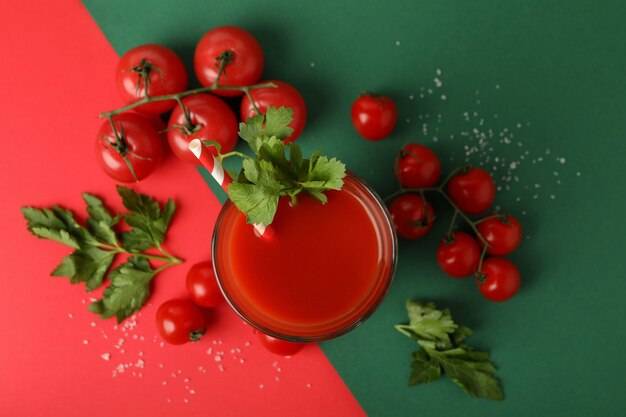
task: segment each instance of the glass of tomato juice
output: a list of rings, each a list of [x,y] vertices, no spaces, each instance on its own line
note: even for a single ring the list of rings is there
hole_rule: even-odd
[[[334,338],[355,328],[370,316],[382,302],[392,282],[397,262],[397,240],[391,219],[383,201],[365,182],[352,173],[348,172],[341,191],[326,191],[328,202],[322,203],[304,192],[298,195],[298,203],[292,206],[288,198],[281,198],[269,235],[260,237],[254,227],[246,223],[245,216],[228,200],[222,209],[215,225],[212,246],[213,262],[218,284],[232,308],[247,322],[257,329],[271,336],[295,342],[319,341]]]

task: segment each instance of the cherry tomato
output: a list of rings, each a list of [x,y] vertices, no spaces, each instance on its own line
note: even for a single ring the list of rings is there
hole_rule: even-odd
[[[200,306],[205,307],[217,307],[223,300],[223,296],[217,282],[215,277],[212,263],[208,261],[195,264],[189,270],[186,277],[186,285],[191,299]]]
[[[119,61],[116,71],[116,84],[121,97],[127,105],[145,97],[147,86],[148,96],[166,95],[184,91],[188,85],[188,78],[184,63],[175,52],[165,46],[150,44],[136,47],[126,52]],[[173,100],[149,103],[135,108],[139,112],[152,115],[160,114],[171,109],[177,103]]]
[[[283,107],[293,109],[293,119],[289,126],[294,129],[289,138],[285,139],[285,142],[292,142],[297,139],[305,127],[307,116],[307,108],[303,97],[294,87],[287,83],[282,81],[271,80],[262,82],[276,84],[277,88],[270,88],[254,89],[250,91],[253,100],[260,112],[265,114],[268,108],[272,106],[278,108]],[[241,103],[240,110],[240,117],[243,122],[249,117],[256,115],[253,105],[248,97],[244,96]]]
[[[212,29],[202,37],[196,47],[194,58],[194,67],[196,75],[201,85],[206,86],[212,85],[217,78],[223,58],[228,62],[219,80],[219,85],[228,86],[243,86],[255,84],[261,77],[264,67],[264,58],[262,48],[256,39],[248,32],[240,28],[231,26],[223,26]],[[244,93],[240,91],[226,90],[213,90],[215,94],[223,96],[236,96]]]
[[[435,218],[435,214],[433,209],[429,202],[419,195],[415,194],[402,194],[394,199],[389,208],[390,214],[395,228],[399,236],[409,239],[417,239],[422,237],[428,233],[431,229]]]
[[[515,295],[519,290],[521,281],[519,271],[515,265],[506,259],[502,258],[492,257],[484,260],[481,269],[481,273],[477,276],[476,281],[478,287],[483,296],[488,299],[497,302],[506,301]]]
[[[437,261],[442,270],[448,275],[457,278],[461,278],[466,277],[476,272],[480,261],[481,253],[479,246],[475,239],[467,233],[461,232],[454,232],[452,236],[443,238],[437,250]]]
[[[489,216],[486,217],[492,217],[480,222],[477,226],[478,231],[489,244],[486,252],[492,255],[501,256],[512,253],[517,247],[521,241],[523,233],[521,225],[517,219],[511,215],[503,215],[495,217]]]
[[[435,153],[427,147],[419,144],[408,144],[400,151],[395,168],[395,175],[403,188],[420,188],[433,187],[439,179],[441,171],[440,161]]]
[[[157,311],[156,317],[157,329],[164,340],[171,344],[183,344],[187,342],[199,340],[206,331],[206,320],[201,310],[191,300],[185,299],[172,299],[162,304]]]
[[[383,96],[369,93],[365,93],[356,99],[352,106],[351,113],[351,120],[357,132],[366,139],[374,141],[380,140],[390,135],[394,128],[396,123],[398,114],[396,105],[390,98]]]
[[[276,338],[259,331],[256,331],[258,337],[262,345],[269,351],[275,354],[285,356],[289,356],[293,355],[297,353],[304,347],[305,343],[291,342]]]
[[[491,175],[484,169],[472,167],[455,175],[448,183],[448,195],[463,213],[474,214],[478,214],[483,212],[489,208],[493,202],[495,195],[495,184]]]
[[[222,153],[230,152],[235,147],[238,136],[238,120],[230,108],[223,100],[208,94],[197,94],[183,98],[182,103],[188,110],[192,126],[186,126],[185,117],[180,106],[175,107],[169,119],[167,137],[169,145],[175,155],[180,158],[196,165],[200,165],[199,161],[188,148],[190,141],[196,138],[215,141],[220,144]]]
[[[123,113],[114,117],[112,123],[108,120],[103,123],[98,130],[95,147],[97,161],[108,175],[118,182],[129,182],[138,181],[148,176],[159,164],[163,156],[162,136],[156,129],[151,121],[143,116],[136,113]]]

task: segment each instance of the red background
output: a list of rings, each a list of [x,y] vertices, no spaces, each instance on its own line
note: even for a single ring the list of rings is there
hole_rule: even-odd
[[[114,210],[121,209],[114,184],[95,164],[93,152],[99,112],[120,106],[113,79],[117,57],[83,6],[76,0],[47,1],[0,2],[0,49],[4,63],[0,68],[3,95],[0,116],[3,135],[0,162],[1,199],[0,210],[4,231],[0,249],[3,273],[0,294],[0,416],[92,416],[253,415],[257,416],[318,415],[364,415],[361,409],[318,347],[312,344],[290,360],[264,351],[250,330],[224,305],[218,309],[208,334],[199,343],[182,346],[162,345],[154,325],[155,308],[167,299],[185,295],[184,277],[191,264],[208,258],[210,234],[220,206],[193,167],[169,155],[158,171],[134,188],[162,201],[171,196],[179,206],[165,244],[171,252],[187,260],[186,264],[168,269],[157,277],[149,303],[135,320],[126,321],[126,327],[116,327],[113,320],[101,320],[86,309],[90,296],[81,285],[71,286],[66,279],[48,276],[69,249],[50,241],[38,240],[28,233],[19,208],[27,204],[40,207],[60,204],[84,218],[81,192],[97,194]]]

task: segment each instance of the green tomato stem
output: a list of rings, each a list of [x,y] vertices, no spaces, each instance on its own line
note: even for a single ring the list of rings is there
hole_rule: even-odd
[[[178,101],[187,96],[213,91],[218,89],[222,90],[241,91],[249,95],[249,90],[267,88],[276,88],[277,86],[272,83],[262,83],[248,86],[218,86],[214,84],[210,86],[192,89],[178,93],[165,95],[145,97],[135,102],[117,109],[101,113],[99,117],[102,118],[109,118],[121,113],[128,111],[145,104],[158,101],[174,100]]]

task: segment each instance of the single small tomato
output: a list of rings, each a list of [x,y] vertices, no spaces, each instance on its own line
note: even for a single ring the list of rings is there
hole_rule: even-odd
[[[210,86],[216,81],[222,62],[227,63],[219,80],[219,86],[246,86],[254,84],[261,78],[264,67],[264,58],[261,46],[253,35],[243,29],[232,26],[222,26],[210,30],[201,38],[196,47],[194,57],[194,67],[197,78],[202,86]],[[231,97],[241,95],[243,91],[218,89],[211,91],[218,95]]]
[[[354,101],[351,110],[351,119],[355,129],[363,138],[373,141],[378,141],[390,135],[395,127],[398,115],[397,107],[391,99],[387,97],[370,93],[364,93]]]
[[[395,228],[399,236],[408,239],[417,239],[426,235],[432,228],[435,218],[435,213],[429,202],[420,195],[411,193],[409,194],[403,194],[395,198],[391,203],[389,207],[389,211]]]
[[[487,220],[482,220],[477,226],[478,231],[488,243],[487,253],[497,256],[503,256],[512,253],[518,246],[522,239],[523,233],[521,225],[517,219],[511,215],[501,214],[503,215],[496,215],[486,216]]]
[[[499,302],[505,301],[513,297],[519,290],[521,283],[520,273],[516,266],[511,262],[503,258],[493,257],[484,260],[480,271],[476,277],[476,283],[480,291],[484,297],[492,301]]]
[[[184,91],[188,85],[188,78],[185,66],[180,57],[173,51],[165,46],[150,44],[136,47],[126,52],[121,58],[118,64],[115,77],[117,88],[123,101],[127,104],[133,103],[143,98],[147,95],[152,97],[172,94]],[[135,108],[138,112],[151,115],[157,115],[168,111],[177,103],[173,100],[165,100],[145,104]]]
[[[473,167],[462,171],[452,177],[448,183],[447,189],[449,197],[458,207],[463,212],[469,214],[480,214],[489,208],[494,201],[496,189],[494,181],[490,173],[481,168]]]
[[[263,346],[272,353],[279,355],[285,356],[289,356],[293,355],[297,353],[303,348],[306,343],[292,342],[273,337],[262,332],[256,331],[258,338]]]
[[[443,238],[437,250],[437,261],[442,270],[448,275],[457,278],[461,278],[466,277],[476,272],[480,261],[481,253],[479,246],[475,239],[469,234],[462,232],[455,232],[451,235]]]
[[[435,153],[429,148],[423,145],[417,144],[408,144],[399,152],[395,167],[395,175],[402,187],[407,188],[425,188],[435,186],[440,177],[441,169],[440,161]]]
[[[213,268],[212,262],[208,261],[194,264],[189,270],[186,277],[186,286],[192,301],[200,306],[209,308],[218,306],[224,299],[216,279]]]
[[[189,144],[193,139],[210,140],[220,144],[222,154],[234,150],[238,137],[238,122],[236,116],[228,105],[218,97],[207,94],[197,94],[183,98],[182,102],[189,114],[190,123],[187,123],[184,113],[180,106],[175,107],[170,117],[168,125],[167,139],[172,152],[181,159],[196,165],[200,165],[199,161],[189,149]]]
[[[98,130],[95,144],[96,160],[106,173],[115,180],[121,182],[129,182],[140,181],[152,173],[160,163],[164,155],[162,136],[157,130],[154,122],[137,113],[122,113],[103,123]]]
[[[191,300],[185,299],[172,299],[162,304],[157,311],[156,317],[157,329],[162,338],[167,342],[171,344],[182,344],[197,341],[203,336],[206,331],[206,320],[201,310]]]
[[[293,113],[293,120],[289,125],[293,130],[290,136],[283,140],[288,143],[295,141],[301,134],[305,126],[307,118],[307,108],[304,99],[297,89],[285,82],[274,80],[269,80],[262,83],[273,83],[277,87],[254,89],[250,90],[250,94],[259,111],[264,115],[271,106],[278,108],[283,107],[292,109]],[[240,118],[243,123],[248,118],[256,115],[254,107],[248,96],[244,96],[240,106]]]

